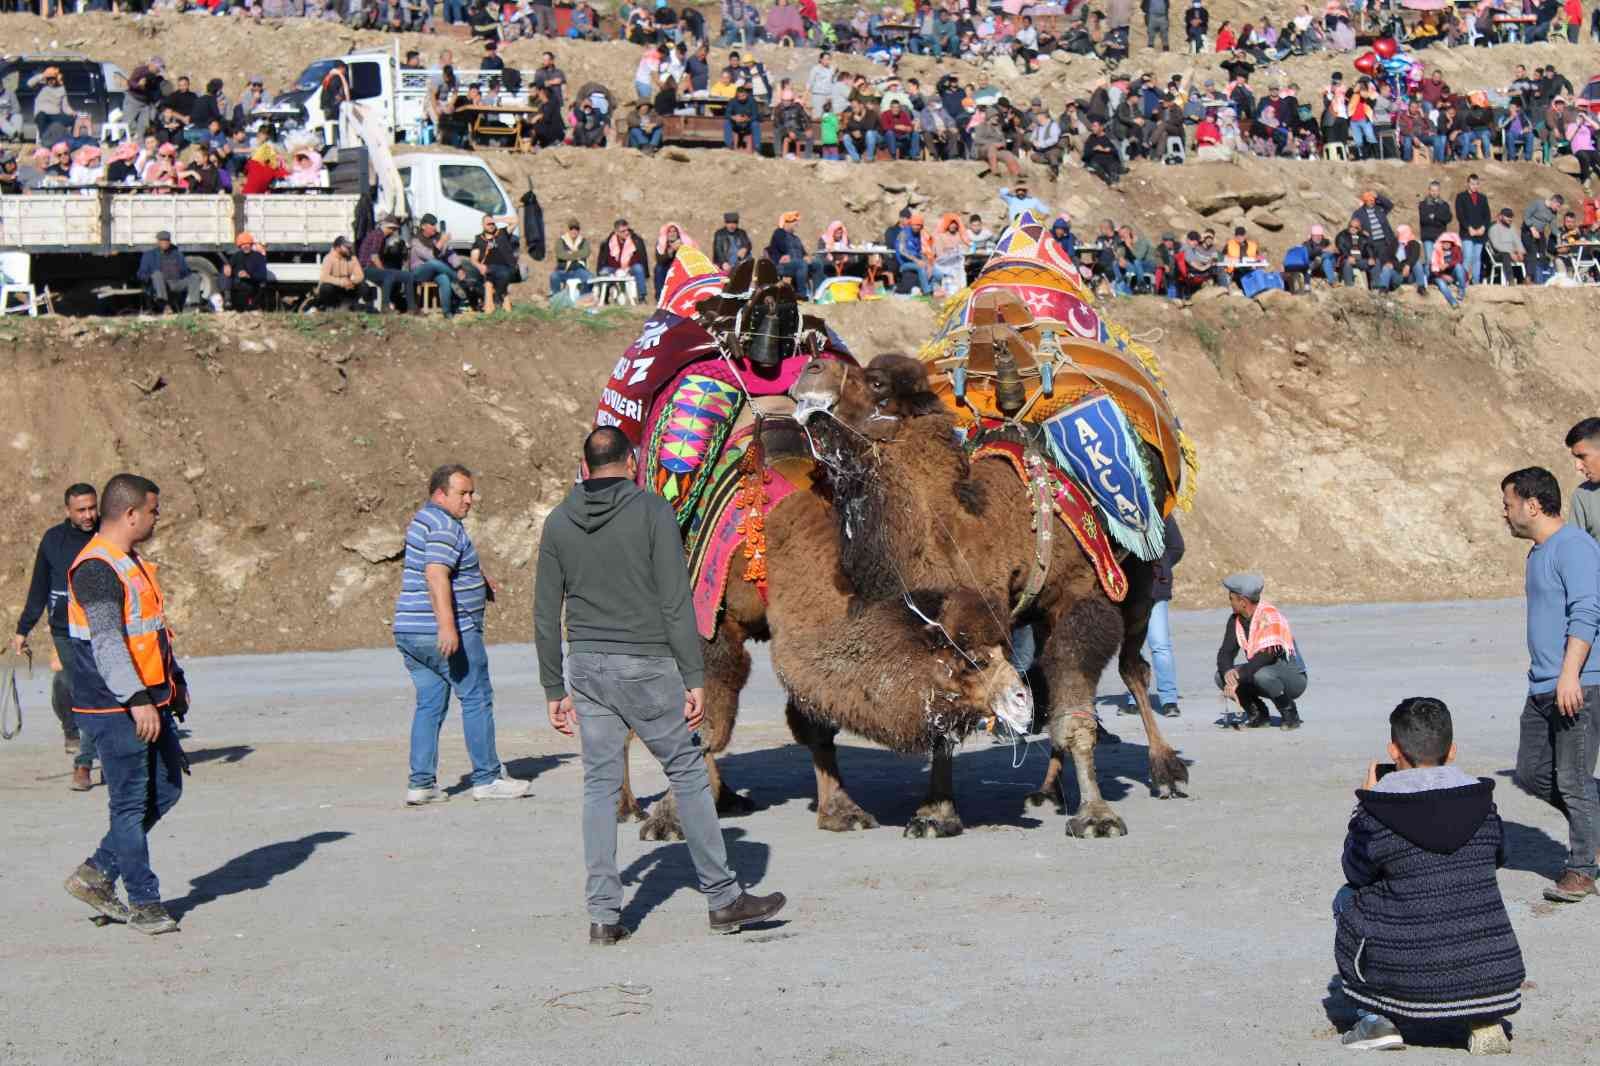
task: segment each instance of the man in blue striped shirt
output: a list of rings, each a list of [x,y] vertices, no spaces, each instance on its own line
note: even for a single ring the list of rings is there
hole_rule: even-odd
[[[503,776],[495,742],[492,689],[483,634],[483,620],[487,602],[493,598],[497,586],[482,574],[477,552],[462,523],[475,501],[475,483],[471,471],[457,463],[435,469],[429,480],[429,501],[414,515],[406,531],[402,582],[393,622],[395,641],[416,688],[416,705],[411,732],[408,806],[443,802],[449,797],[437,787],[438,740],[453,688],[460,703],[465,742],[473,767],[471,778],[473,799],[513,799],[529,795],[529,784]]]

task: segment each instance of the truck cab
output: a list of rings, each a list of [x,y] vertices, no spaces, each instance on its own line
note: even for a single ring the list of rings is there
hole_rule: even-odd
[[[519,230],[517,211],[510,197],[494,173],[480,157],[469,153],[413,152],[396,155],[394,161],[404,187],[408,215],[414,220],[427,213],[435,214],[454,247],[468,247],[481,230],[483,215],[492,215],[503,228]]]

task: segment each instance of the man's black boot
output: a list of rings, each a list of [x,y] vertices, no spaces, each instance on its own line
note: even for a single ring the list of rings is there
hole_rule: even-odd
[[[1296,705],[1293,701],[1288,701],[1278,707],[1282,720],[1282,728],[1286,730],[1299,729],[1302,723]]]

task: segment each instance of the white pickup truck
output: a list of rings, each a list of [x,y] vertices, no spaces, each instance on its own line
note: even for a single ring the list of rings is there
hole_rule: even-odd
[[[126,192],[102,186],[94,189],[38,191],[29,195],[0,197],[0,251],[28,255],[28,281],[37,287],[48,285],[67,308],[97,310],[108,296],[122,294],[132,285],[140,254],[154,245],[156,232],[168,231],[195,270],[214,271],[233,249],[236,234],[247,229],[266,246],[272,270],[283,285],[309,285],[316,281],[320,260],[338,235],[353,236],[364,198],[359,193],[331,191],[289,191],[255,195],[197,195]],[[394,156],[393,162],[404,190],[405,215],[413,220],[430,212],[440,220],[455,247],[465,249],[481,229],[482,215],[491,214],[506,228],[518,229],[515,206],[496,176],[480,158],[466,153],[425,151]],[[333,188],[364,186],[365,176],[354,182],[334,181]]]

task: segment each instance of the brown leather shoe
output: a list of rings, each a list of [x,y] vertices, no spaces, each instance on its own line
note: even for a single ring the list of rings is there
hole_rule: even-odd
[[[629,937],[632,933],[626,926],[619,924],[613,924],[591,923],[589,927],[589,944],[596,946],[611,946]]]
[[[1574,903],[1582,901],[1585,897],[1598,894],[1595,879],[1572,869],[1567,869],[1555,883],[1543,891],[1544,898],[1549,901]]]
[[[743,893],[728,907],[710,910],[709,917],[711,931],[718,933],[737,933],[746,925],[766,920],[777,914],[786,903],[786,897],[781,893],[760,896]]]
[[[81,792],[88,791],[92,788],[91,771],[89,767],[75,766],[73,772],[70,786],[70,790]]]

